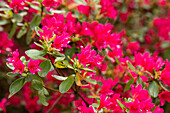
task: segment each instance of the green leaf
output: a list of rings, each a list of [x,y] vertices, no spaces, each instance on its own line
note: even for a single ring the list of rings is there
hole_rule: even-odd
[[[16,80],[10,85],[9,89],[10,95],[7,97],[9,98],[13,96],[15,94],[24,86],[25,82],[24,83],[24,78],[20,78]]]
[[[60,57],[56,57],[55,62],[62,61],[65,59],[65,55],[64,55]]]
[[[38,43],[36,42],[34,42],[36,45],[44,49],[44,47]]]
[[[41,56],[43,56],[47,53],[46,52],[42,50],[30,49],[26,51],[25,50],[25,54],[29,57],[35,60],[40,59],[45,60],[47,59]]]
[[[39,81],[44,82],[42,80],[38,75],[34,74],[35,75],[30,74],[31,78],[34,79],[38,80]]]
[[[125,105],[123,105],[117,98],[117,102],[122,109],[123,111],[125,107],[126,110],[127,109]]]
[[[61,61],[57,61],[59,62],[56,62],[55,66],[58,68],[66,68],[67,66]]]
[[[12,63],[6,63],[7,67],[11,69],[12,70],[16,69],[15,68]]]
[[[40,81],[35,79],[33,80],[32,81],[32,87],[37,90],[42,90],[43,86],[43,83]]]
[[[170,92],[170,88],[169,87],[164,85],[162,81],[159,81],[160,86],[165,90]]]
[[[26,43],[29,44],[30,44],[32,39],[31,38],[31,33],[32,33],[31,29],[29,29],[26,36]]]
[[[0,25],[5,25],[9,23],[9,21],[7,20],[1,20],[0,23]]]
[[[13,16],[15,21],[18,22],[18,23],[23,21],[23,17],[21,15],[13,13],[15,14]]]
[[[27,61],[26,60],[25,56],[21,56],[20,59],[23,63]]]
[[[51,65],[49,60],[46,60],[39,65],[41,67],[42,71],[38,72],[39,76],[44,77],[47,75],[51,68]]]
[[[149,86],[148,91],[151,96],[155,98],[158,96],[159,92],[159,88],[156,82],[154,80],[153,82],[149,84]]]
[[[12,28],[9,34],[9,39],[11,39],[15,33],[16,31],[17,26],[17,22],[15,22],[14,24],[13,22]]]
[[[80,68],[83,70],[96,73],[96,71],[94,70],[92,70],[88,68]]]
[[[136,72],[136,70],[134,66],[128,61],[127,60],[127,64],[130,69],[135,72]]]
[[[92,106],[96,108],[100,107],[99,106],[99,104],[97,103],[93,103]]]
[[[7,75],[11,77],[14,77],[20,75],[19,73],[8,72]]]
[[[125,92],[130,89],[130,85],[133,84],[134,80],[134,78],[133,78],[129,80],[125,87],[124,92]]]
[[[146,73],[150,75],[150,76],[154,78],[154,75],[147,71],[145,71]]]
[[[64,77],[56,75],[50,75],[53,77],[58,80],[61,80],[62,81],[67,79],[69,77]]]
[[[61,93],[65,93],[70,89],[74,82],[74,75],[70,75],[67,79],[62,82],[59,87],[59,92]]]
[[[31,22],[30,23],[30,28],[33,30],[35,26],[39,26],[39,25],[41,22],[41,15],[35,15]]]
[[[46,88],[42,87],[44,88],[42,89],[45,95],[49,95],[49,94]]]
[[[38,93],[40,103],[44,105],[44,106],[48,106],[48,103],[46,101],[45,93],[43,89],[41,90],[39,90]]]
[[[97,83],[97,81],[93,79],[87,78],[85,80],[90,83],[94,85],[98,84]]]
[[[30,7],[37,10],[41,11],[41,8],[39,6],[32,4],[31,3]]]
[[[62,54],[56,50],[57,51],[55,51],[51,53],[49,51],[49,54],[55,57],[64,57],[65,59],[65,55],[63,54]]]
[[[83,0],[72,0],[75,2],[79,5],[87,5],[87,3]]]
[[[66,68],[74,69],[72,65],[70,64],[69,63],[67,60],[64,60],[63,63],[68,67]]]
[[[20,29],[20,30],[17,35],[18,40],[19,39],[26,34],[27,30],[25,27],[24,29]]]
[[[117,64],[120,64],[120,62],[116,56],[115,59],[115,60]]]
[[[11,10],[11,8],[0,8],[0,11],[7,11]]]
[[[40,34],[37,32],[39,31],[43,32],[44,31],[37,26],[34,27],[36,28],[34,28],[36,32],[36,33],[40,38]]]
[[[137,85],[140,84],[141,84],[143,88],[144,84],[141,78],[139,77],[137,77],[137,83],[136,81]]]

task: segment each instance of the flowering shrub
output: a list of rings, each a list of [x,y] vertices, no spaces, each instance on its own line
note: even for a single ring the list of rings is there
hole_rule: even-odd
[[[0,67],[2,75],[0,81],[2,94],[0,94],[0,112],[11,112],[17,108],[19,112],[58,113],[135,113],[169,113],[170,91],[170,63],[169,59],[170,51],[170,2],[167,0],[78,0],[0,0],[0,56]]]

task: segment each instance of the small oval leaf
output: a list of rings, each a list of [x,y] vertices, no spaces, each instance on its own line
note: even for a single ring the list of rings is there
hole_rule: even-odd
[[[156,82],[154,80],[149,86],[149,87],[148,91],[151,96],[155,98],[158,96],[159,92],[159,88]]]
[[[59,91],[62,93],[65,93],[70,89],[74,82],[74,75],[70,75],[67,79],[62,82],[59,87]]]

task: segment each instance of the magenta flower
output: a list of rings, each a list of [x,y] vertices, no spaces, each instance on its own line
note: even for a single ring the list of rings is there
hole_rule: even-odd
[[[2,109],[2,111],[6,113],[5,102],[6,104],[7,99],[5,98],[3,98],[0,103],[0,109]]]
[[[134,88],[133,84],[132,86],[131,84],[131,92],[133,100],[134,99],[138,99],[141,103],[141,101],[145,101],[145,100],[149,99],[149,95],[148,90],[144,90],[142,89],[142,85],[140,84],[138,85]]]
[[[146,70],[150,72],[153,73],[154,68],[156,70],[158,70],[162,68],[162,67],[165,63],[162,59],[161,57],[153,56],[150,55],[149,52],[145,52],[144,54],[143,52],[143,55],[140,53],[135,54],[135,64],[136,66],[139,65],[143,67],[145,71]]]
[[[93,107],[91,106],[88,108],[84,106],[83,106],[80,112],[81,113],[95,113]]]
[[[118,13],[114,8],[112,4],[113,4],[113,1],[111,0],[101,0],[100,2],[101,8],[101,12],[99,12],[104,14],[104,16],[115,19],[117,17],[117,13]]]
[[[164,101],[170,102],[170,92],[166,91],[165,91],[161,93],[160,92],[159,96],[161,104],[162,107],[164,105]]]
[[[81,47],[81,54],[77,54],[78,58],[78,59],[80,62],[81,63],[84,65],[89,64],[90,64],[91,68],[92,67],[96,66],[100,68],[101,67],[101,63],[102,59],[100,56],[100,54],[99,56],[95,50],[91,50],[91,45],[86,46],[85,48],[83,47]]]
[[[15,68],[13,71],[13,73],[17,73],[18,71],[21,75],[23,73],[25,66],[22,62],[21,60],[16,61],[18,62],[13,63],[13,65]]]
[[[64,32],[61,34],[56,36],[56,39],[55,37],[53,45],[56,49],[63,50],[63,47],[69,47],[71,46],[67,45],[70,41],[70,35],[68,33]]]
[[[44,36],[45,41],[47,41],[48,42],[51,37],[52,39],[53,35],[53,31],[49,30],[47,26],[46,26],[42,28],[43,32],[38,31],[38,32],[40,35],[40,36],[42,40]]]
[[[170,86],[170,62],[169,62],[167,63],[166,64],[166,65],[164,69],[162,71],[160,77],[162,78],[160,78],[163,82],[165,84],[169,86]]]
[[[109,106],[111,103],[108,99],[106,95],[101,95],[100,98],[100,104],[98,108],[99,111],[101,108]]]
[[[16,63],[19,59],[19,54],[18,49],[15,51],[11,52],[11,53],[13,57],[11,57],[7,58],[9,64],[10,63]]]
[[[48,12],[52,6],[58,6],[60,4],[54,0],[43,0],[42,3],[46,8]]]
[[[79,5],[78,7],[78,11],[83,14],[85,14],[88,18],[89,16],[89,15],[91,12],[90,8],[91,10],[90,6],[83,5]]]
[[[128,107],[130,111],[130,113],[142,113],[140,109],[140,102],[136,99],[135,101],[128,103],[126,103],[126,107]]]
[[[30,59],[30,61],[27,66],[29,70],[32,74],[35,74],[35,72],[38,72],[42,70],[38,65],[40,64],[39,60],[34,60]]]
[[[14,13],[18,13],[18,11],[24,9],[25,5],[24,0],[11,0],[11,2],[9,6],[12,8],[13,8]]]
[[[8,33],[2,32],[0,32],[0,37],[1,35],[0,42],[0,53],[5,54],[5,51],[11,51],[11,47],[15,44],[13,44],[13,40],[11,39],[10,41],[8,38]]]
[[[165,84],[169,86],[170,86],[170,71],[168,72],[167,70],[165,73],[164,71],[161,75],[161,79],[163,82]]]
[[[48,26],[46,27],[50,28],[50,30],[54,31],[55,34],[59,34],[63,32],[63,31],[66,27],[64,21],[65,23],[65,20],[64,15],[58,14],[55,13],[55,14],[51,16],[52,15],[48,15],[41,21],[43,22],[41,22],[43,26]]]
[[[163,108],[161,108],[157,106],[156,105],[154,112],[152,113],[164,113],[164,112]]]

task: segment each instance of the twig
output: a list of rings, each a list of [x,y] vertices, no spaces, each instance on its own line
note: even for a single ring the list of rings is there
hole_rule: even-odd
[[[59,90],[56,90],[52,88],[46,87],[48,86],[42,86],[47,89],[55,92],[59,92]]]
[[[77,92],[75,92],[85,103],[87,108],[88,106],[89,108],[89,105],[87,101]]]
[[[56,105],[62,97],[64,94],[61,94],[57,99],[55,102],[49,109],[46,113],[50,113],[52,110]]]

